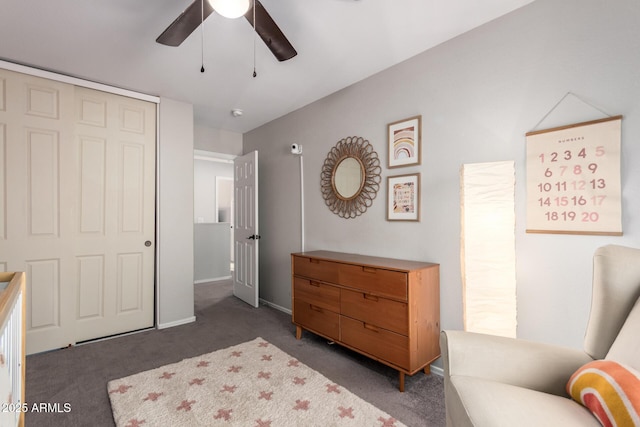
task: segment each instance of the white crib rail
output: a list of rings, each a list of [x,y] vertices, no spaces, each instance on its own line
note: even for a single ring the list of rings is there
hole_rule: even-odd
[[[0,292],[0,422],[0,426],[23,426],[25,405],[24,398],[24,357],[25,353],[24,342],[24,273],[0,273],[0,282],[9,281],[8,286]]]

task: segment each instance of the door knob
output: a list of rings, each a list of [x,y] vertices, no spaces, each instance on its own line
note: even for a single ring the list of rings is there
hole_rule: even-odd
[[[259,240],[262,237],[259,235],[254,234],[246,238],[249,239]]]
[[[151,241],[147,240],[148,241],[144,241],[146,242],[144,243],[146,247],[150,247],[152,243]]]

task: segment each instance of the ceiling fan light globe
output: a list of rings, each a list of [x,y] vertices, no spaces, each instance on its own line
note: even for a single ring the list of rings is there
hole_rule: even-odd
[[[251,4],[251,0],[209,0],[210,4],[217,13],[227,18],[233,19],[238,18],[246,14],[249,9]]]

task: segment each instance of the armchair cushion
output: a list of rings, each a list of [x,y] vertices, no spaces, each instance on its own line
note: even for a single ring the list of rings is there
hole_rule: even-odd
[[[588,408],[600,422],[604,426],[635,426],[640,425],[640,373],[615,361],[607,360],[598,360],[588,363],[577,370],[571,377],[567,384],[567,391],[574,400]]]
[[[446,330],[441,333],[441,348],[443,352],[443,361],[446,377],[461,376],[476,377],[566,397],[566,384],[571,375],[580,367],[594,359],[580,350],[531,341],[467,332]]]
[[[640,296],[640,249],[614,245],[609,245],[597,248],[593,260],[593,284],[591,309],[584,342],[584,350],[594,359],[603,359],[607,355],[630,312],[634,304]]]
[[[447,399],[448,425],[459,427],[546,427],[550,426],[559,427],[601,427],[599,423],[587,409],[573,401],[568,396],[564,397],[487,379],[465,376],[453,376],[451,380],[451,385]]]
[[[640,335],[640,298],[637,299],[627,318],[605,358],[605,359],[617,361],[635,369],[636,371],[640,371],[640,339],[638,338]]]

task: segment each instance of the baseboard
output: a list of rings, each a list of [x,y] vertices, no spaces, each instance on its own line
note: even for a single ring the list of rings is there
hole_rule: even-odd
[[[430,372],[434,374],[442,377],[444,376],[444,372],[443,368],[437,366],[431,365],[430,368]]]
[[[280,311],[288,314],[291,315],[292,313],[291,309],[288,309],[286,308],[270,302],[263,299],[260,299],[260,303],[268,306]]]
[[[224,280],[228,280],[232,278],[231,274],[227,276],[223,276],[219,277],[211,278],[196,280],[195,279],[194,284],[198,284],[211,282]]]
[[[188,318],[182,319],[175,321],[160,324],[160,322],[157,326],[157,329],[164,329],[168,328],[182,325],[195,322],[197,317],[193,316]]]

